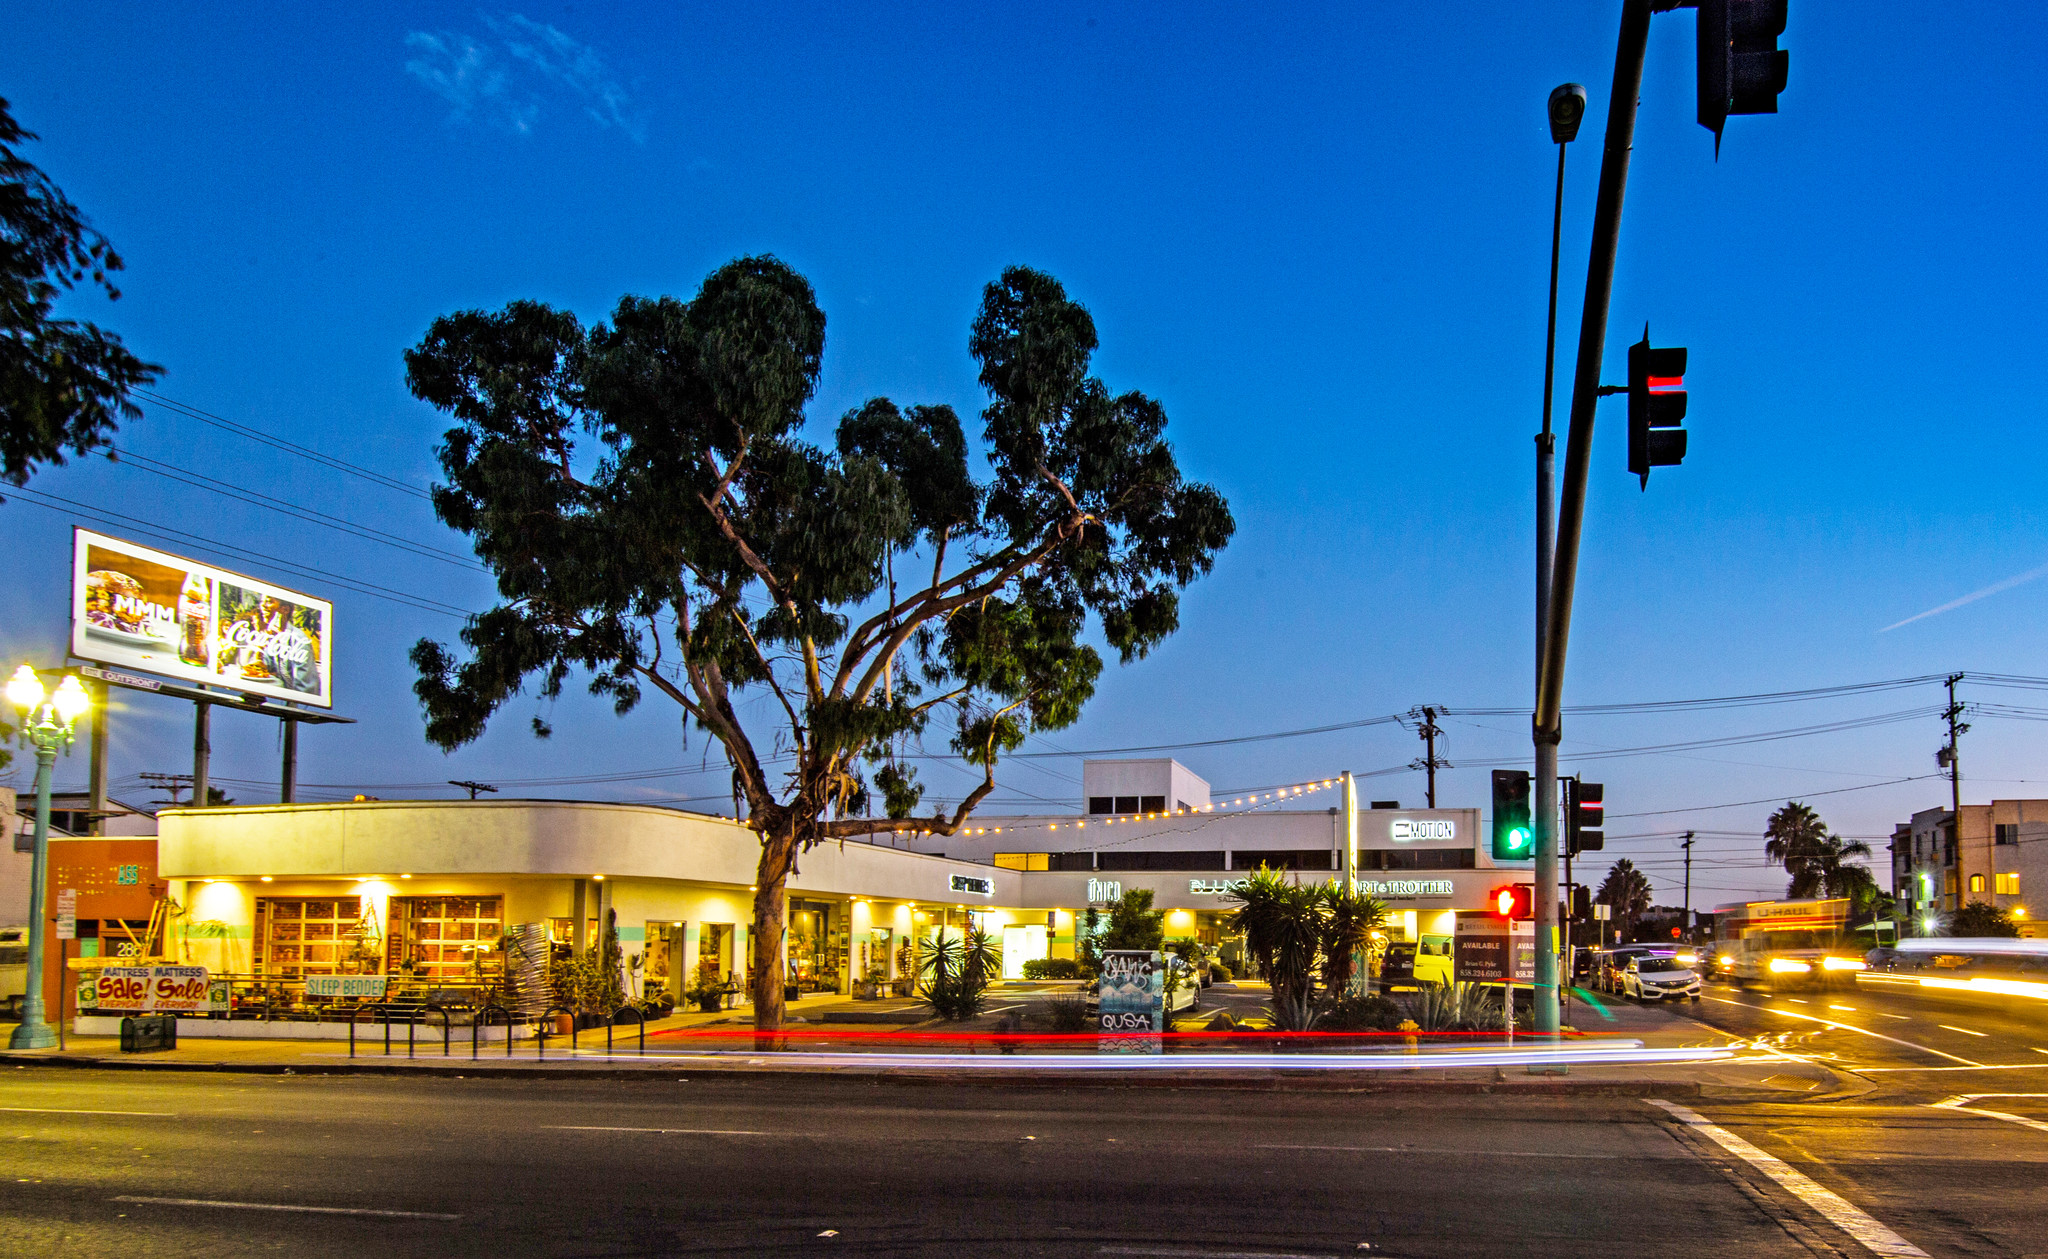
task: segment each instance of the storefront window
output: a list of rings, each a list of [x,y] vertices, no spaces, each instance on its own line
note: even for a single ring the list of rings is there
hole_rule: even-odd
[[[502,930],[501,898],[495,897],[393,897],[389,904],[387,967],[390,972],[411,974],[430,981],[451,982],[482,979],[498,972],[498,940]]]
[[[362,899],[354,896],[333,898],[259,898],[256,906],[257,974],[290,979],[313,975],[377,973],[382,954],[381,937],[374,919],[365,917]]]
[[[845,953],[844,916],[839,907],[829,902],[796,900],[791,903],[788,954],[791,981],[802,991],[837,991]]]

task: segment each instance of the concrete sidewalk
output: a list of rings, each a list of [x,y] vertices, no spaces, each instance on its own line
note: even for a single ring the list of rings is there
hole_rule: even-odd
[[[1813,1063],[1744,1045],[1676,1011],[1620,1005],[1565,1042],[1566,1052],[1603,1054],[1628,1041],[1658,1051],[1722,1051],[1713,1061],[1557,1064],[1504,1061],[1499,1038],[1421,1044],[1412,1056],[1399,1038],[1348,1043],[1340,1055],[1315,1049],[1274,1055],[1271,1037],[1176,1039],[1162,1055],[1096,1054],[1093,1041],[1027,1041],[1005,1053],[994,1036],[955,1024],[935,1032],[822,1023],[827,1010],[880,1005],[823,994],[790,1004],[792,1015],[806,1019],[766,1044],[753,1037],[745,1011],[681,1014],[650,1025],[645,1057],[640,1054],[637,1027],[613,1028],[613,1053],[606,1055],[603,1028],[548,1040],[482,1046],[475,1059],[459,1034],[452,1046],[420,1042],[408,1058],[402,1028],[395,1028],[389,1057],[381,1034],[360,1038],[354,1059],[343,1041],[182,1039],[177,1050],[124,1054],[113,1037],[70,1037],[62,1050],[0,1052],[0,1066],[313,1074],[419,1074],[493,1078],[634,1077],[683,1071],[727,1075],[840,1077],[897,1082],[927,1081],[1027,1083],[1052,1087],[1134,1087],[1690,1096],[1745,1100],[1835,1100],[1868,1091],[1866,1082]],[[1525,1053],[1544,1048],[1524,1035],[1514,1048]]]

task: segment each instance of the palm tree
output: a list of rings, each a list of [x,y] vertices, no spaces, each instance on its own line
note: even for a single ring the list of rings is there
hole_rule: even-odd
[[[1613,906],[1613,914],[1621,928],[1632,934],[1638,919],[1650,908],[1652,889],[1648,877],[1635,868],[1630,860],[1623,858],[1614,863],[1595,895],[1595,901]]]
[[[1349,990],[1355,955],[1368,947],[1373,932],[1384,925],[1388,913],[1385,903],[1370,895],[1359,893],[1335,880],[1317,889],[1321,923],[1322,978],[1326,996],[1334,999]]]
[[[1786,896],[1795,899],[1823,896],[1852,896],[1869,877],[1868,872],[1846,864],[1850,858],[1869,858],[1872,852],[1866,843],[1833,835],[1812,808],[1793,800],[1775,812],[1767,822],[1765,852],[1769,859],[1782,864],[1790,877]]]
[[[1315,1023],[1314,978],[1323,932],[1318,890],[1284,878],[1280,871],[1263,866],[1241,883],[1232,896],[1241,904],[1228,922],[1228,930],[1245,935],[1246,946],[1270,984],[1275,1021],[1286,1030],[1307,1030]]]

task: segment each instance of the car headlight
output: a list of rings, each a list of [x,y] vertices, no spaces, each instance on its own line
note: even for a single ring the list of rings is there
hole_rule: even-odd
[[[1769,963],[1769,970],[1773,973],[1810,973],[1812,966],[1803,960],[1787,958],[1772,958]]]
[[[1675,955],[1675,960],[1685,966],[1690,967],[1696,964],[1698,960],[1698,954],[1691,952],[1682,952]]]
[[[1731,969],[1735,964],[1736,960],[1733,955],[1724,954],[1717,957],[1717,964],[1724,969]]]
[[[1823,968],[1832,971],[1850,971],[1867,969],[1867,965],[1863,960],[1857,959],[1828,956],[1822,959]]]

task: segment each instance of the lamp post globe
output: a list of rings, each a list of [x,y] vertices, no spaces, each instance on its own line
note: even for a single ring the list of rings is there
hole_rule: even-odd
[[[10,1036],[10,1049],[46,1049],[57,1044],[57,1033],[45,1019],[44,980],[46,893],[51,782],[57,753],[69,747],[77,719],[90,708],[90,699],[75,676],[66,675],[52,696],[32,666],[22,664],[5,686],[6,697],[19,713],[18,739],[35,751],[37,766],[35,782],[36,807],[31,877],[28,954],[22,1020]]]

